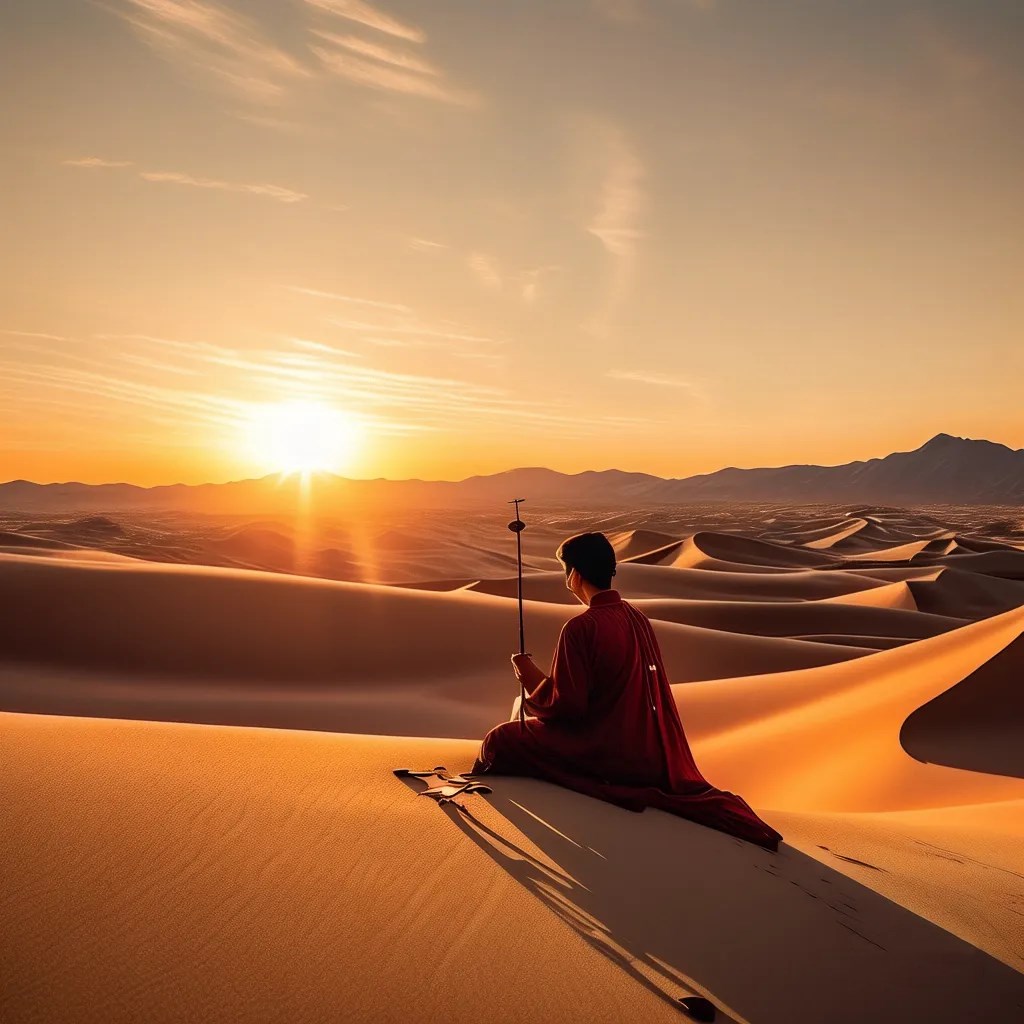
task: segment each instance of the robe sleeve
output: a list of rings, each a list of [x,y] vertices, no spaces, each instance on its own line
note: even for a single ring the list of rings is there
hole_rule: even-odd
[[[525,707],[528,713],[542,720],[570,720],[582,718],[586,714],[589,694],[589,646],[587,634],[580,623],[570,620],[563,628],[559,636],[550,672],[527,697]]]

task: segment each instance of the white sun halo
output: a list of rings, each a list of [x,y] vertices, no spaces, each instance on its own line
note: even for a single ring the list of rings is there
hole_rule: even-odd
[[[248,446],[253,457],[269,468],[286,474],[319,471],[340,471],[351,458],[358,442],[358,424],[350,415],[318,401],[296,400],[254,407],[247,426]]]

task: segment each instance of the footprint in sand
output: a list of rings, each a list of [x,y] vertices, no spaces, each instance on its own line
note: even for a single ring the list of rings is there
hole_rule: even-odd
[[[834,852],[828,847],[819,844],[819,848],[828,852],[833,856],[844,861],[860,865],[875,871],[885,873],[886,869],[874,865],[856,858]]]

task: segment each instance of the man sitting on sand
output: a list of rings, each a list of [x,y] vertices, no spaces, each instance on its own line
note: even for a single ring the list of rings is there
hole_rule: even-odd
[[[566,571],[566,586],[587,609],[566,622],[560,633],[549,676],[544,674],[526,653],[511,656],[515,672],[526,690],[526,721],[519,722],[517,705],[509,722],[498,725],[486,735],[471,774],[521,775],[544,779],[633,810],[657,807],[775,850],[782,836],[761,820],[741,797],[714,788],[701,775],[690,752],[650,620],[610,587],[617,568],[614,549],[603,533],[583,533],[564,540],[555,553]]]

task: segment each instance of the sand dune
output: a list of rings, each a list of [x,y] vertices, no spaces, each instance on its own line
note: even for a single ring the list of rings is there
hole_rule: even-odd
[[[52,550],[75,550],[75,545],[45,537],[39,537],[32,534],[9,531],[0,531],[0,551],[19,551],[23,549]]]
[[[279,565],[291,567],[294,563],[295,553],[295,543],[294,538],[274,529],[252,525],[242,528],[222,538],[215,538],[209,542],[211,547],[222,552],[229,558],[251,561],[257,565],[277,562]]]
[[[957,545],[955,534],[951,535],[943,535],[934,539],[928,540],[921,553],[926,554],[946,554],[951,552],[956,549]]]
[[[507,653],[517,630],[506,601],[466,592],[434,594],[407,589],[213,568],[135,563],[111,566],[7,555],[2,557],[5,612],[0,631],[7,656],[26,660],[131,671],[186,672],[202,677],[284,680],[358,678],[371,683],[408,678],[412,657],[418,662],[417,679],[432,680],[450,677],[455,654],[451,636],[462,627],[456,663],[464,673],[496,658],[507,672]],[[559,609],[539,604],[530,608],[530,630],[542,647],[552,647],[565,616]]]
[[[974,619],[996,614],[1024,604],[1024,582],[949,568],[943,568],[932,578],[909,579],[907,583],[919,610],[935,614],[958,615]]]
[[[99,565],[0,555],[0,640],[7,658],[36,668],[0,673],[0,694],[7,709],[313,728],[324,728],[420,735],[428,726],[446,735],[477,736],[507,715],[511,696],[508,659],[518,641],[515,607],[502,598],[468,591],[441,593],[219,569],[145,564]],[[656,627],[673,681],[684,682],[829,664],[864,655],[864,648],[767,637],[730,635],[711,628],[665,622]],[[547,666],[567,611],[560,606],[530,601],[526,607],[527,636],[540,664]],[[415,716],[395,715],[402,701],[419,701]]]
[[[1024,551],[1006,550],[959,553],[938,556],[916,557],[915,561],[921,564],[943,565],[952,568],[1010,580],[1024,581]]]
[[[762,677],[694,684],[675,689],[688,732],[699,741],[699,762],[716,784],[742,792],[757,806],[806,811],[887,811],[1024,799],[1024,781],[921,763],[908,755],[899,744],[900,729],[911,713],[957,684],[1009,646],[1024,630],[1024,609],[1017,609],[917,643],[878,653],[862,661],[775,675],[770,684]]]
[[[786,543],[799,545],[814,549],[827,549],[843,539],[863,529],[867,524],[867,520],[857,517],[823,522],[810,521],[805,528],[789,532],[776,538]]]
[[[884,563],[872,566],[865,566],[856,562],[829,571],[844,576],[857,577],[885,582],[906,582],[918,580],[928,581],[937,579],[944,567],[934,567],[918,565],[891,565]]]
[[[671,565],[674,559],[685,543],[685,539],[669,540],[668,542],[644,552],[619,559],[620,564],[627,562],[639,564],[662,565]]]
[[[157,561],[265,569],[365,582],[407,583],[448,578],[489,578],[514,572],[514,547],[508,546],[507,506],[500,502],[493,508],[352,509],[346,513],[314,503],[292,515],[257,516],[188,514],[183,511],[115,513],[80,517],[44,513],[0,514],[0,530],[21,537],[49,540],[74,548],[97,548]],[[875,549],[884,560],[901,544],[925,541],[921,554],[1021,551],[1024,546],[1024,520],[1012,510],[980,507],[934,509],[931,514],[890,509],[809,508],[780,505],[691,505],[676,507],[585,510],[572,505],[528,507],[528,528],[523,538],[527,566],[535,570],[559,570],[553,551],[565,536],[586,529],[604,529],[621,548],[620,559],[670,564],[686,546],[683,557],[708,568],[716,558],[725,571],[776,572],[770,563],[782,559],[783,568],[804,555],[825,557],[817,567],[844,567],[845,559]],[[749,539],[772,546],[751,558],[735,550]],[[278,535],[264,547],[258,540],[260,533]],[[829,549],[849,537],[849,548]],[[716,550],[700,553],[702,544]]]
[[[4,781],[15,828],[4,832],[4,856],[19,882],[0,893],[6,926],[18,939],[3,999],[9,1019],[148,1020],[551,1020],[575,1021],[680,1020],[672,998],[697,991],[713,999],[726,1021],[862,1022],[867,1006],[891,1021],[1001,1019],[1024,1000],[1024,977],[864,885],[862,867],[833,857],[827,864],[786,845],[777,856],[655,811],[639,815],[529,780],[502,780],[492,799],[465,798],[474,818],[444,811],[389,774],[395,764],[467,761],[470,743],[4,715],[3,728],[15,773]],[[56,984],[38,965],[60,963]],[[55,838],[42,852],[32,839],[41,833]],[[806,831],[837,844],[835,830],[816,831]],[[683,874],[701,885],[665,884]],[[120,880],[111,892],[94,873]],[[799,988],[786,964],[801,963]]]
[[[622,562],[618,567],[614,579],[616,587],[633,598],[665,598],[731,600],[767,602],[815,600],[870,590],[890,581],[886,578],[866,573],[815,571],[796,571],[774,574],[728,572]],[[526,599],[570,605],[579,604],[567,589],[563,572],[532,573],[524,577],[523,592]],[[475,591],[511,598],[517,595],[517,579],[513,576],[479,580],[470,584]],[[933,579],[938,570],[918,567],[905,570],[908,579]]]
[[[896,562],[910,560],[927,548],[930,542],[923,540],[904,542],[885,547],[869,547],[865,550],[855,554],[847,554],[846,558],[865,561],[884,562]]]
[[[717,630],[766,636],[795,636],[811,633],[849,632],[877,636],[922,638],[947,631],[967,621],[923,613],[895,606],[856,602],[818,601],[777,603],[690,601],[667,599],[640,599],[632,602],[652,619],[696,625]]]
[[[667,534],[649,530],[635,530],[609,531],[607,535],[616,552],[616,556],[619,561],[625,561],[636,556],[641,556],[666,545],[674,543],[677,539]]]
[[[875,551],[881,554],[893,549],[897,550],[908,545],[923,545],[927,542],[916,531],[912,532],[900,528],[892,524],[883,524],[872,517],[867,517],[863,526],[832,544],[831,551],[838,556],[855,557],[860,553]]]
[[[955,545],[949,553],[955,554],[992,552],[1021,550],[1020,543],[1014,544],[985,538],[959,535],[954,535],[954,541]]]
[[[2,734],[3,864],[0,1014],[6,1022],[366,1021],[681,1020],[674,998],[698,992],[714,1000],[724,1021],[799,1022],[1012,1020],[1023,1011],[1024,764],[1020,754],[1024,597],[1013,518],[973,509],[939,518],[895,510],[750,508],[606,512],[589,518],[611,531],[622,556],[615,586],[653,619],[697,762],[714,784],[740,793],[787,838],[777,855],[653,810],[640,815],[529,779],[494,779],[492,796],[464,798],[469,815],[422,800],[390,771],[399,766],[469,768],[484,730],[507,715],[515,688],[507,658],[517,644],[514,560],[491,515],[309,527],[308,537],[286,520],[5,523],[0,546],[0,730]],[[567,511],[531,524],[525,538],[527,644],[545,668],[562,623],[575,612],[552,550],[580,521]],[[207,557],[245,568],[173,564]],[[324,567],[358,581],[315,578]]]
[[[894,636],[873,636],[850,633],[841,634],[802,634],[797,639],[818,643],[831,643],[861,647],[867,649],[883,650],[888,649],[912,642],[914,638]]]
[[[4,861],[20,882],[0,895],[7,932],[18,937],[2,997],[8,1020],[128,1021],[297,1020],[413,1020],[542,1018],[554,991],[566,1006],[586,1004],[598,1020],[615,1022],[643,1007],[653,1020],[678,1014],[641,985],[622,986],[617,965],[591,953],[586,943],[465,837],[435,804],[418,800],[389,771],[399,763],[428,763],[468,756],[470,744],[111,722],[3,716],[6,754],[15,767],[51,763],[54,770],[5,778],[5,800],[18,829],[3,831]],[[112,893],[89,876],[96,858],[124,881]],[[40,965],[60,963],[59,984],[43,983]],[[42,830],[57,842],[41,852],[33,838]],[[527,948],[531,984],[520,985]],[[547,875],[557,887],[564,873],[553,865]]]
[[[830,868],[840,868],[868,887],[1020,971],[1024,955],[1020,921],[1021,845],[1024,841],[1024,799],[911,811],[845,814],[773,812],[773,819],[799,850]],[[1012,1000],[996,1016],[996,1020],[1016,1010]]]
[[[956,685],[916,709],[904,722],[900,736],[901,742],[907,751],[920,760],[981,772],[1024,777],[1024,639],[1018,638]]]
[[[907,582],[901,581],[865,590],[823,599],[827,602],[911,611],[919,611],[912,589]]]
[[[827,530],[789,534],[786,541],[818,549],[830,549],[839,557],[858,557],[857,552],[876,551],[886,556],[900,557],[897,553],[904,547],[916,550],[955,536],[954,531],[938,526],[930,528],[924,520],[887,514],[883,516],[866,514],[849,518]]]
[[[672,564],[679,567],[719,569],[737,571],[755,572],[777,569],[789,569],[828,566],[833,560],[827,555],[805,548],[782,545],[735,535],[708,533],[697,533],[684,542]]]
[[[125,531],[121,524],[106,516],[98,515],[73,519],[68,522],[58,523],[51,527],[51,532],[60,535],[79,540],[84,537],[94,540],[121,538],[125,535]]]

